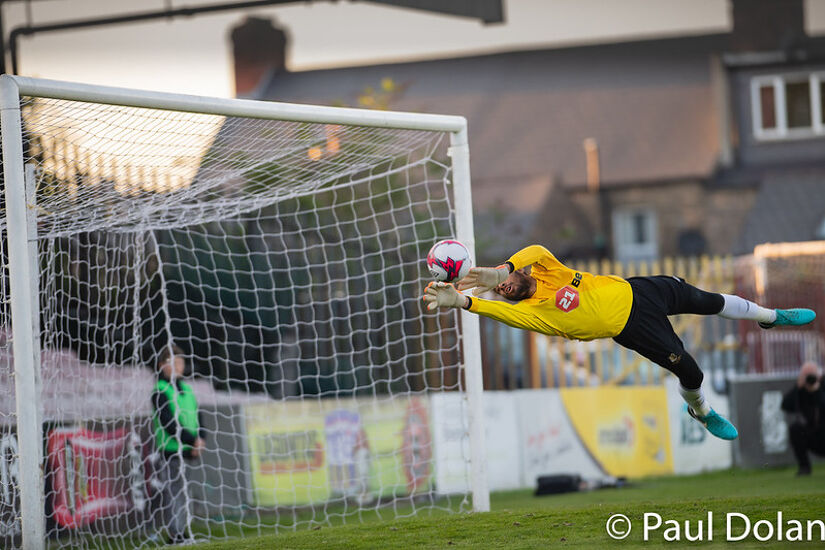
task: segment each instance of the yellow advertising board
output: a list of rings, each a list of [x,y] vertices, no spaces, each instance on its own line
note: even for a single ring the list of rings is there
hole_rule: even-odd
[[[250,456],[250,465],[256,504],[266,506],[289,506],[326,499],[328,495],[323,416],[318,409],[318,404],[310,401],[278,402],[246,406],[246,430]]]
[[[604,471],[611,475],[634,477],[673,473],[673,463],[670,441],[667,396],[664,387],[594,387],[561,389],[560,394],[569,419],[582,443]]]
[[[428,398],[388,397],[381,399],[338,399],[279,402],[250,405],[245,408],[246,433],[249,450],[254,505],[270,507],[312,504],[343,497],[367,501],[383,496],[408,494],[429,489],[432,482],[432,448],[430,431]]]

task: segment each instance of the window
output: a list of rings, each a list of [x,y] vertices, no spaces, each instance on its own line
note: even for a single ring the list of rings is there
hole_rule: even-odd
[[[819,121],[820,125],[825,126],[825,78],[820,78],[819,85]]]
[[[655,212],[648,210],[634,209],[617,211],[613,215],[613,238],[614,250],[616,259],[621,261],[655,259],[658,255],[657,230]]]
[[[776,129],[776,120],[774,104],[775,104],[774,91],[772,84],[771,86],[762,86],[759,88],[760,92],[760,104],[762,119],[762,128],[767,129]]]
[[[754,135],[761,140],[802,138],[825,135],[825,120],[822,115],[825,111],[825,73],[761,76],[753,78],[751,90]]]
[[[810,85],[806,80],[800,82],[785,82],[785,106],[787,114],[787,123],[789,128],[812,128],[811,116]]]

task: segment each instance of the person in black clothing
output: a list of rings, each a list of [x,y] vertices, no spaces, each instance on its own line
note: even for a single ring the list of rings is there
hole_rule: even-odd
[[[825,389],[822,385],[822,377],[818,366],[811,362],[807,362],[801,367],[796,386],[785,394],[781,406],[782,410],[795,416],[794,420],[789,427],[790,441],[799,466],[797,476],[811,475],[811,464],[809,453],[811,451],[820,456],[825,456]]]
[[[162,485],[161,496],[161,515],[168,532],[170,544],[176,544],[191,540],[188,527],[187,500],[183,460],[198,458],[205,446],[206,433],[192,388],[184,380],[185,360],[183,350],[172,343],[161,351],[157,365],[157,381],[151,399],[153,411],[152,420],[157,460],[156,473]]]

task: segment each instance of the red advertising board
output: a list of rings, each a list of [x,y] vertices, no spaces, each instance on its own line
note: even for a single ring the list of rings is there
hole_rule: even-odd
[[[135,463],[142,463],[142,452],[140,438],[128,427],[105,431],[94,431],[82,428],[58,428],[49,432],[47,438],[48,461],[52,482],[52,504],[54,519],[60,526],[71,528],[87,525],[101,518],[114,516],[142,508],[144,503],[142,481],[143,467],[135,468]]]

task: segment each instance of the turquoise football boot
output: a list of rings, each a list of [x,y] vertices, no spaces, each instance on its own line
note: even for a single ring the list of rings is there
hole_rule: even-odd
[[[688,407],[688,411],[689,415],[704,425],[709,432],[718,438],[725,440],[735,440],[738,436],[738,432],[734,425],[726,419],[711,409],[709,414],[704,416],[698,415],[692,408]]]
[[[758,322],[759,326],[764,329],[769,329],[775,326],[798,326],[810,323],[816,318],[816,314],[813,310],[804,308],[793,308],[791,309],[776,309],[776,320],[772,323]]]

